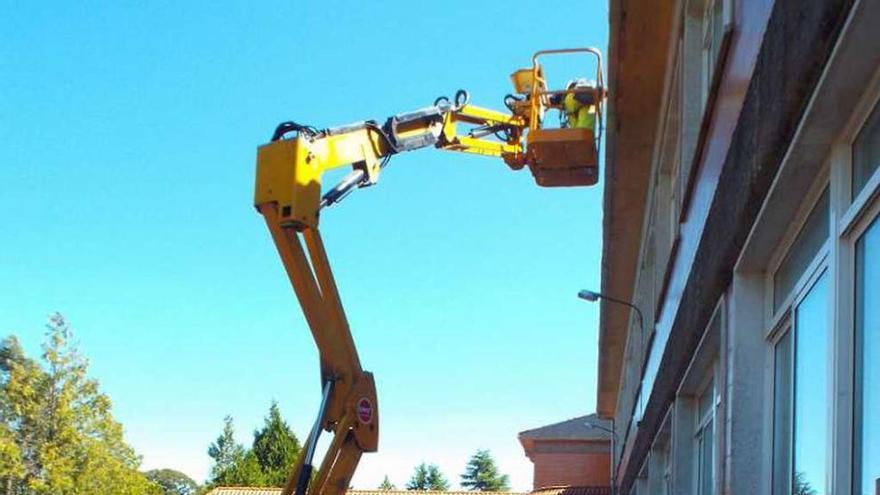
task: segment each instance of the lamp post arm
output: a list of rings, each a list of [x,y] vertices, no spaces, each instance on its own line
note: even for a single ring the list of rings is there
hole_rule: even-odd
[[[600,298],[613,302],[627,306],[634,310],[636,313],[641,331],[644,333],[644,319],[641,310],[635,305],[627,301],[602,294],[598,294]]]

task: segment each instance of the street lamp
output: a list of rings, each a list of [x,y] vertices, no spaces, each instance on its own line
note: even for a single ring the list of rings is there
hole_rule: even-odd
[[[611,434],[612,438],[612,445],[611,450],[612,460],[615,456],[615,449],[617,446],[619,441],[615,429],[615,423],[612,418],[611,423],[612,427],[610,428],[588,421],[583,424],[590,429],[597,429]],[[617,495],[617,476],[616,478],[617,471],[613,461],[611,464],[611,491],[612,495]],[[589,291],[581,291],[585,293]]]
[[[578,292],[579,298],[589,302],[597,302],[600,298],[613,303],[620,304],[628,307],[635,312],[637,318],[640,331],[640,346],[644,351],[644,343],[645,333],[643,316],[641,310],[631,302],[616,298],[597,292],[585,289]],[[615,425],[612,419],[612,428],[609,429],[601,425],[588,422],[586,424],[587,427],[605,431],[611,433],[612,437],[612,470],[611,474],[612,488],[612,495],[617,495],[617,470],[615,464],[615,449],[619,442],[618,438],[615,431]],[[639,390],[639,409],[641,409],[641,390]]]
[[[616,441],[617,436],[615,431],[613,427],[613,420],[612,423],[612,428],[608,428],[604,426],[587,421],[584,425],[591,429],[596,429],[604,431],[611,434]]]
[[[639,308],[630,302],[612,297],[598,292],[587,290],[586,289],[578,292],[578,297],[589,302],[595,302],[602,299],[615,303],[624,305],[634,310],[637,316],[640,329],[644,336],[644,326],[642,313]]]

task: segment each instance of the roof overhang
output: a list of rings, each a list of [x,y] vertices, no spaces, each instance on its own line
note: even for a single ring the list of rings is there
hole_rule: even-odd
[[[655,136],[661,104],[675,2],[658,2],[654,0],[609,0],[609,89],[606,155],[604,177],[604,206],[601,290],[605,294],[628,301],[632,299],[644,218]],[[612,417],[615,411],[626,342],[629,308],[602,301],[600,312],[597,413],[603,417]]]

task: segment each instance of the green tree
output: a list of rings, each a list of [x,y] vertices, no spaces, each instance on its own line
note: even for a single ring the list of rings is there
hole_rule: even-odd
[[[270,404],[269,414],[264,420],[263,428],[255,431],[252,450],[261,468],[265,482],[269,486],[280,486],[284,485],[289,475],[290,471],[300,452],[301,448],[299,441],[294,433],[282,417],[276,401]]]
[[[235,441],[233,420],[232,416],[225,416],[224,421],[224,428],[217,440],[208,447],[208,455],[214,460],[208,485],[212,487],[221,486],[266,486],[262,471],[255,455]]]
[[[2,485],[7,494],[50,495],[160,495],[162,490],[138,471],[140,460],[123,440],[122,426],[112,418],[110,398],[100,392],[98,382],[88,377],[88,363],[72,342],[72,333],[65,319],[57,313],[50,316],[40,362],[27,358],[13,335],[0,342],[0,465]]]
[[[433,464],[427,464],[423,462],[416,467],[412,476],[406,486],[406,490],[436,490],[443,491],[448,490],[449,484],[437,465]]]
[[[461,475],[461,486],[474,491],[505,491],[509,490],[509,476],[500,474],[493,458],[488,450],[478,450],[470,459],[465,469],[465,473]]]
[[[248,449],[235,441],[233,421],[228,415],[224,420],[224,428],[217,440],[209,446],[208,453],[214,460],[208,485],[212,487],[221,486],[233,486],[276,487],[284,485],[301,449],[298,439],[282,417],[277,404],[273,402],[265,419],[263,427],[255,431],[252,447]]]
[[[214,463],[211,469],[210,480],[210,484],[217,486],[232,486],[232,479],[237,466],[241,463],[245,455],[245,451],[244,447],[237,443],[234,438],[234,430],[233,419],[230,415],[224,418],[224,427],[222,432],[215,442],[209,445],[208,451],[208,455],[213,459]]]
[[[25,471],[21,449],[18,442],[17,433],[11,425],[17,416],[14,406],[9,396],[9,382],[12,370],[26,363],[20,346],[15,338],[7,338],[0,345],[0,484],[4,494],[13,494],[13,483],[25,476]]]
[[[396,486],[392,483],[387,475],[386,474],[382,482],[378,487],[379,490],[397,490]]]
[[[431,490],[445,491],[449,489],[449,484],[446,478],[435,464],[431,464],[428,468],[428,475],[427,479],[428,485],[428,489]]]
[[[256,487],[273,486],[267,482],[258,460],[252,450],[247,450],[241,458],[233,467],[229,474],[227,486],[252,486]]]
[[[199,488],[197,483],[185,474],[172,469],[158,469],[145,472],[144,474],[149,480],[161,487],[165,495],[197,495]]]

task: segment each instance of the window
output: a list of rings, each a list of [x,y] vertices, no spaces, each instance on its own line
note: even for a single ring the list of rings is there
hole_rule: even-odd
[[[690,495],[710,495],[720,492],[720,458],[718,453],[724,451],[723,420],[719,411],[723,411],[724,397],[725,369],[722,343],[725,338],[725,300],[723,296],[718,302],[680,385],[670,419],[670,453],[673,460],[669,471],[671,475],[671,493],[686,493]]]
[[[773,310],[777,311],[794,288],[806,269],[829,236],[829,193],[827,187],[808,216],[803,226],[795,239],[786,256],[774,274],[773,281]]]
[[[880,384],[880,319],[880,308],[876,303],[880,298],[880,219],[876,219],[856,243],[855,310],[855,343],[856,359],[855,363],[854,452],[854,495],[874,495],[880,487]]]
[[[853,144],[852,159],[852,196],[854,199],[867,183],[880,164],[880,104],[872,112]]]
[[[658,430],[651,448],[650,455],[649,482],[648,487],[650,495],[671,495],[671,478],[672,472],[671,463],[670,448],[672,424],[671,412],[668,412],[666,417]]]
[[[714,432],[715,408],[716,396],[714,378],[710,380],[697,400],[697,421],[695,435],[694,453],[696,457],[696,465],[698,495],[708,495],[713,493],[715,476],[714,469],[715,463]]]
[[[775,346],[774,379],[775,386],[774,403],[774,452],[773,495],[808,494],[820,495],[827,492],[827,462],[829,451],[828,407],[829,369],[828,360],[830,344],[828,276],[823,270],[816,280],[804,290],[794,308],[792,322]]]
[[[663,453],[664,465],[663,463],[662,486],[660,491],[661,495],[672,495],[672,458],[668,444]]]
[[[651,456],[650,454],[644,459],[644,464],[642,468],[637,477],[635,485],[636,486],[638,495],[650,495],[651,491],[649,487],[649,478],[650,474],[649,470],[649,466],[651,462]]]
[[[703,66],[702,80],[703,88],[703,105],[705,106],[713,80],[720,52],[723,34],[724,34],[724,6],[725,0],[707,0],[703,14],[702,27],[702,38]]]
[[[774,356],[774,386],[773,435],[773,464],[772,479],[774,495],[790,494],[791,466],[790,447],[791,443],[792,393],[792,356],[791,333],[787,328],[783,335],[775,345]]]
[[[735,390],[755,391],[750,400],[732,401],[731,422],[716,430],[716,443],[731,439],[734,446],[748,446],[746,463],[740,463],[735,449],[717,449],[731,460],[719,465],[731,468],[731,478],[723,480],[733,493],[753,491],[775,495],[880,495],[880,102],[880,68],[873,59],[866,60],[859,41],[879,25],[880,11],[855,8],[851,13],[812,97],[835,102],[834,119],[828,119],[828,107],[809,104],[792,139],[740,257],[731,289],[732,338],[728,343],[735,359],[722,371],[730,371]],[[754,480],[742,468],[757,468],[754,473],[764,479]],[[851,41],[857,48],[846,54],[839,50]],[[759,450],[762,459],[747,458]],[[760,332],[767,338],[761,350]],[[761,421],[760,429],[750,422]],[[756,314],[763,302],[763,314]],[[747,413],[761,411],[753,417]]]

